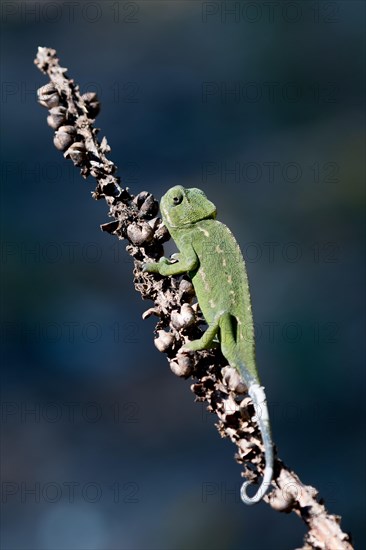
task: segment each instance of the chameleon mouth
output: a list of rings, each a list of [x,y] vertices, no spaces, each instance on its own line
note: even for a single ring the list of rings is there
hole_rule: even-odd
[[[215,210],[206,216],[205,217],[201,217],[200,220],[196,220],[198,221],[193,223],[197,223],[199,221],[209,219],[216,219],[217,215],[217,213],[216,208]]]
[[[169,216],[170,215],[166,216],[166,211],[164,214],[170,227],[174,228],[178,228],[184,226],[192,226],[202,221],[212,219],[216,219],[217,214],[216,210],[204,216],[205,215],[203,215],[196,219],[189,220],[185,221],[181,221],[177,224],[174,224],[170,222]]]

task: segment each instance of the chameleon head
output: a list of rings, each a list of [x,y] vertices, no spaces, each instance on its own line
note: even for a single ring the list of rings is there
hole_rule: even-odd
[[[168,190],[166,194],[162,197],[160,204],[160,208],[164,222],[168,229],[172,229],[190,225],[198,221],[205,219],[214,219],[216,216],[216,208],[214,204],[208,200],[204,192],[196,188],[187,189],[178,185]]]

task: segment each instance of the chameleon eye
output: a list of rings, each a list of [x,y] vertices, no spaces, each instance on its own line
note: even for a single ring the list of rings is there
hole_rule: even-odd
[[[174,205],[174,206],[178,205],[182,202],[183,198],[183,194],[177,194],[172,197],[172,201]]]

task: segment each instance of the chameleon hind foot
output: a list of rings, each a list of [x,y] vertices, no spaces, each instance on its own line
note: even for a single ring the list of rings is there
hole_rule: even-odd
[[[217,333],[219,328],[219,324],[214,324],[207,329],[204,333],[200,339],[194,340],[183,345],[181,349],[182,352],[189,351],[199,351],[207,349],[211,349],[217,345],[216,341],[214,339]]]
[[[190,352],[201,351],[207,349],[213,349],[219,347],[220,345],[219,341],[213,340],[211,341],[209,345],[202,345],[201,339],[197,339],[185,344],[181,347],[179,351],[182,352]]]

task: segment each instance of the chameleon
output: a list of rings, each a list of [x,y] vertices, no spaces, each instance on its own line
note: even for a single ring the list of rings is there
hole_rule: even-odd
[[[178,185],[168,190],[160,201],[160,209],[163,221],[180,253],[172,255],[174,262],[163,256],[158,262],[148,262],[143,265],[143,271],[168,276],[179,275],[187,272],[193,284],[200,309],[208,326],[202,337],[185,344],[179,349],[182,353],[213,348],[219,340],[222,353],[230,366],[236,369],[247,387],[257,413],[254,419],[258,422],[264,447],[265,469],[261,485],[253,496],[248,496],[247,487],[252,483],[245,480],[239,493],[244,504],[253,504],[260,501],[271,484],[273,473],[273,447],[266,396],[260,381],[256,366],[253,318],[248,280],[244,259],[237,242],[228,227],[216,219],[217,209],[201,189],[188,188]]]

